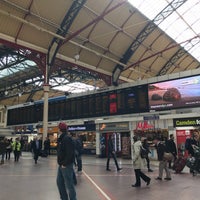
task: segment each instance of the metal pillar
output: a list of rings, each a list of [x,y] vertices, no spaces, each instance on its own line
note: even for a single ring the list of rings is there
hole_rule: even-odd
[[[48,100],[50,85],[48,84],[44,84],[43,88],[44,90],[44,100],[43,115],[43,133],[42,137],[43,143],[44,145],[44,142],[47,136],[48,130]]]

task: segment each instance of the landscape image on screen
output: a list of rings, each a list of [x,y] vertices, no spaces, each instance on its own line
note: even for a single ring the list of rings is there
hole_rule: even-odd
[[[148,89],[148,94],[150,110],[165,110],[177,108],[194,107],[199,106],[200,104],[200,76],[193,76],[191,77],[183,78],[169,81],[161,82],[157,83],[149,84]]]

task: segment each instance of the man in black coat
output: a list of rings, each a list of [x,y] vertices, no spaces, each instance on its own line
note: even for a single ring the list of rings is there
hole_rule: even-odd
[[[177,150],[176,145],[174,141],[174,137],[173,134],[170,134],[170,138],[166,141],[166,147],[168,152],[172,153],[172,154],[174,158],[173,163],[177,158]],[[172,161],[171,160],[167,162],[169,162],[169,168],[173,168],[171,166]]]
[[[32,148],[34,156],[35,164],[37,164],[38,159],[42,149],[42,140],[40,139],[37,138],[39,137],[35,137],[32,143]]]
[[[109,135],[108,144],[108,150],[107,165],[106,170],[109,171],[110,171],[109,165],[110,159],[112,156],[115,162],[116,168],[117,166],[117,171],[119,171],[123,168],[120,168],[117,161],[115,152],[112,139],[112,135]]]

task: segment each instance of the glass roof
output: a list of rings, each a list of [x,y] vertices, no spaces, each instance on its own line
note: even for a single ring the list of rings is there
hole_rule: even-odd
[[[61,78],[57,77],[59,78],[50,79],[50,84],[54,89],[66,92],[75,93],[79,93],[88,91],[93,90],[97,89],[95,88],[97,87],[93,86],[83,83],[79,82],[69,83],[69,81],[65,79],[60,77]],[[0,70],[0,78],[8,77],[13,74],[27,69],[31,67],[36,65],[35,62],[28,60],[23,61],[23,62],[12,65],[8,68]],[[34,78],[35,82],[35,85],[40,86],[42,86],[43,83],[39,80],[42,78],[38,77],[36,77]],[[7,59],[6,63],[8,64],[14,62],[15,60],[15,56],[11,56],[4,59]],[[32,82],[32,80],[26,80],[26,83],[28,83]],[[59,84],[61,85],[57,86],[55,86]]]
[[[0,65],[0,69],[2,64],[2,66],[7,64],[5,64],[6,62],[9,66],[9,62],[11,64],[9,68],[4,68],[2,67],[4,69],[0,70],[0,78],[3,78],[11,75],[20,71],[22,71],[31,67],[31,66],[35,66],[35,62],[29,60],[23,61],[25,62],[20,62],[16,64],[12,65],[12,63],[16,61],[16,60],[15,56],[11,56],[9,57],[5,57],[1,63]],[[8,60],[5,62],[3,61],[6,59]]]
[[[181,47],[182,46],[194,57],[199,61],[200,61],[200,13],[199,15],[200,9],[200,0],[188,0],[174,12],[163,21],[159,24],[157,24],[159,27],[161,29],[178,43],[181,43]],[[173,0],[129,0],[129,2],[148,18],[152,20],[170,3],[176,2]],[[194,39],[189,42],[183,42],[191,39]]]

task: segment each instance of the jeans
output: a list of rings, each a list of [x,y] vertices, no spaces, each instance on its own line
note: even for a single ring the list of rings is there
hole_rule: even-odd
[[[74,185],[73,175],[74,171],[73,167],[73,163],[68,165],[64,168],[63,169],[60,165],[58,168],[57,177],[57,184],[60,195],[61,200],[77,200],[76,195],[76,193]]]

